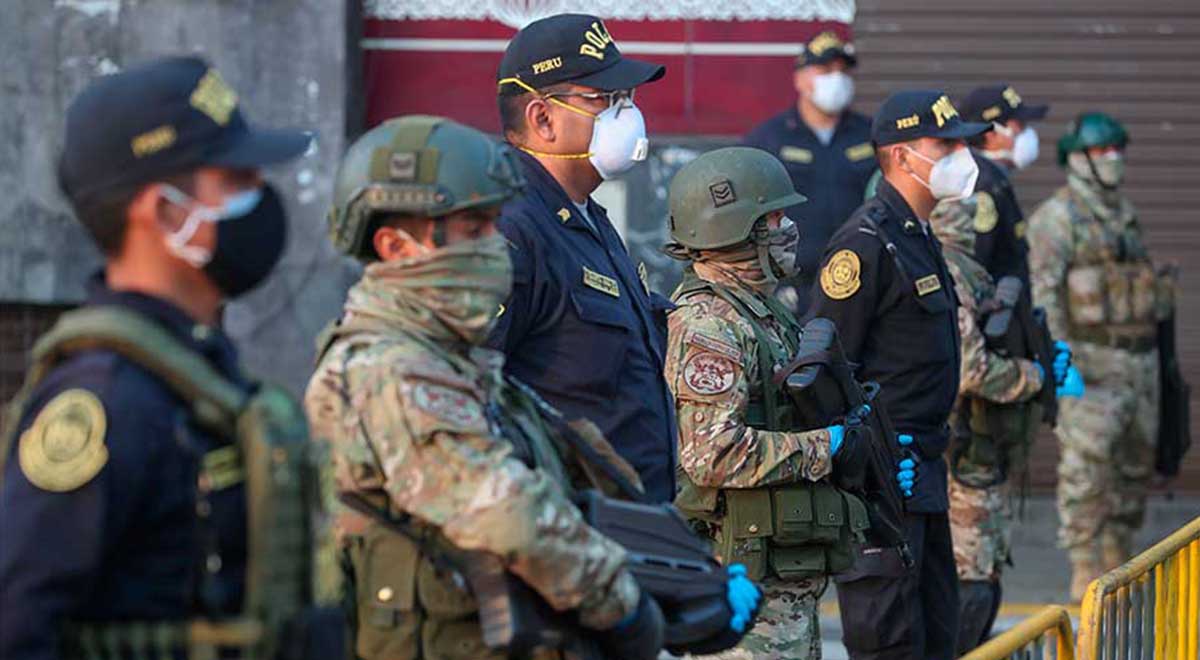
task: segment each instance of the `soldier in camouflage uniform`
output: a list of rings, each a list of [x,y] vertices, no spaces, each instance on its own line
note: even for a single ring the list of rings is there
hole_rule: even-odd
[[[737,146],[706,153],[680,170],[670,186],[671,234],[674,241],[666,252],[691,264],[673,298],[678,306],[668,317],[668,346],[665,375],[676,400],[682,488],[676,503],[712,536],[723,561],[745,561],[754,580],[764,579],[765,602],[757,624],[736,649],[722,654],[720,658],[818,658],[822,655],[816,605],[827,584],[827,575],[838,567],[840,548],[812,546],[802,534],[787,539],[783,527],[803,522],[788,519],[785,502],[799,502],[811,517],[814,508],[834,507],[847,527],[843,540],[864,529],[851,519],[866,512],[857,500],[825,482],[837,462],[854,459],[855,450],[841,426],[801,431],[792,422],[787,396],[770,382],[775,369],[786,363],[799,342],[800,327],[795,318],[771,294],[778,279],[793,274],[799,231],[782,210],[805,199],[795,192],[785,167],[768,152]]]
[[[442,118],[413,116],[390,121],[366,134],[349,149],[338,175],[331,229],[337,248],[368,263],[363,278],[351,289],[342,319],[330,332],[305,399],[315,436],[332,442],[338,490],[359,495],[384,514],[409,516],[410,524],[429,543],[419,543],[355,512],[344,512],[338,527],[351,581],[356,655],[364,660],[504,658],[504,652],[484,646],[474,598],[439,567],[440,546],[482,552],[495,558],[557,610],[569,611],[612,658],[655,658],[662,644],[663,615],[624,567],[625,549],[587,525],[568,496],[586,486],[587,463],[565,460],[572,455],[542,415],[531,391],[501,376],[502,356],[481,347],[511,286],[511,268],[505,241],[492,231],[499,206],[523,184],[509,152],[479,132]],[[589,422],[570,423],[634,482],[638,479]],[[534,657],[559,657],[549,650]]]
[[[1072,565],[1071,597],[1078,602],[1091,580],[1131,556],[1131,536],[1142,524],[1159,420],[1159,367],[1156,347],[1156,321],[1169,317],[1173,306],[1173,272],[1158,272],[1151,262],[1133,206],[1121,191],[1127,134],[1121,123],[1100,112],[1078,116],[1058,143],[1058,162],[1067,171],[1067,183],[1039,206],[1029,221],[1031,280],[1035,303],[1045,308],[1051,333],[1069,340],[1087,390],[1080,400],[1062,402],[1056,432],[1062,449],[1058,473],[1059,542],[1068,550]]]
[[[958,579],[961,609],[957,653],[964,654],[986,639],[1001,602],[1000,575],[1003,565],[1010,562],[1010,475],[1019,471],[1039,418],[1030,400],[1047,385],[1041,365],[1029,359],[1003,356],[987,347],[981,330],[983,309],[995,293],[995,282],[976,256],[974,197],[938,203],[929,220],[939,241],[960,302],[958,318],[962,355],[958,396],[950,420],[952,439],[948,459],[952,477],[948,482],[949,516]],[[1055,362],[1065,367],[1066,359]]]

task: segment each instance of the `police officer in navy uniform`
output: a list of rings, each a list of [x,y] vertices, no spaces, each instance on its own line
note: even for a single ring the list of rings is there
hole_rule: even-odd
[[[0,585],[0,656],[8,660],[50,660],[71,655],[81,641],[64,634],[88,625],[140,623],[146,644],[157,643],[151,623],[220,620],[238,614],[243,606],[248,551],[246,490],[235,464],[227,463],[218,484],[201,478],[219,474],[208,462],[232,441],[199,428],[191,409],[160,377],[113,350],[83,348],[64,357],[15,401],[0,448]],[[60,186],[105,258],[105,268],[91,280],[85,309],[112,308],[133,314],[171,336],[237,388],[251,386],[238,367],[234,345],[218,326],[221,304],[257,285],[277,263],[286,242],[286,219],[280,198],[260,177],[259,167],[292,159],[305,152],[310,138],[301,131],[268,131],[250,127],[240,113],[237,95],[205,61],[183,57],[157,60],[93,81],[69,106],[59,169]],[[162,647],[132,648],[139,632],[130,624],[116,641],[126,652],[159,656]]]
[[[744,139],[744,144],[765,150],[777,156],[786,166],[796,189],[808,198],[808,203],[787,209],[789,216],[801,222],[802,234],[798,256],[799,274],[779,289],[777,296],[802,313],[808,304],[808,298],[825,245],[832,234],[862,202],[867,183],[877,166],[870,136],[870,118],[849,109],[854,93],[852,71],[857,63],[854,45],[844,41],[833,31],[824,31],[806,43],[796,61],[793,79],[798,99],[793,106],[756,127]]]
[[[911,498],[906,501],[905,527],[916,566],[907,571],[895,551],[865,547],[853,570],[837,580],[845,643],[853,659],[894,658],[936,660],[954,658],[958,611],[957,579],[947,516],[947,470],[942,455],[948,443],[947,421],[958,391],[960,357],[955,292],[941,250],[926,220],[939,200],[963,197],[973,192],[978,170],[963,140],[987,130],[986,124],[964,122],[946,95],[938,91],[903,91],[886,99],[872,124],[872,137],[883,173],[876,196],[863,204],[829,241],[814,290],[810,316],[834,319],[850,361],[860,364],[858,379],[882,385],[881,399],[902,439],[919,457],[920,467]]]
[[[513,293],[503,308],[490,344],[507,354],[506,368],[516,378],[531,385],[565,414],[594,420],[619,453],[635,467],[653,501],[670,502],[675,494],[675,428],[672,399],[664,379],[665,313],[670,301],[649,291],[644,266],[634,264],[603,208],[589,196],[605,180],[618,176],[647,155],[644,121],[634,101],[635,88],[663,77],[664,67],[624,58],[599,17],[567,13],[536,21],[515,34],[498,69],[498,102],[505,139],[518,149],[527,188],[503,208],[498,227],[509,241],[514,268]]]
[[[991,123],[993,130],[968,140],[980,172],[975,192],[969,200],[974,206],[975,252],[976,258],[996,280],[1008,275],[1017,276],[1029,287],[1029,275],[1024,216],[1009,179],[1012,173],[1030,166],[1038,156],[1039,138],[1032,124],[1046,116],[1049,106],[1027,104],[1011,85],[1002,83],[975,88],[958,105],[966,121]]]

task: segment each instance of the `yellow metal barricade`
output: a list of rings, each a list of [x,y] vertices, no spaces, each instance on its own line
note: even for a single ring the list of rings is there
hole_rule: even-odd
[[[1200,517],[1125,564],[1092,582],[1083,600],[1078,644],[1080,660],[1193,660],[1198,658],[1198,637],[1200,633]]]
[[[1059,606],[1048,606],[1007,631],[995,637],[964,656],[959,660],[1024,660],[1029,659],[1050,660],[1074,660],[1073,633],[1070,616],[1066,608]]]

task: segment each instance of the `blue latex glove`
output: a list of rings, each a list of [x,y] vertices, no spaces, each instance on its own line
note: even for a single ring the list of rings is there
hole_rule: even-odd
[[[734,564],[728,567],[727,572],[730,577],[727,584],[727,599],[733,613],[730,623],[730,628],[737,633],[742,633],[757,611],[762,597],[761,593],[751,580],[746,577],[746,570],[743,564]]]
[[[1063,384],[1055,390],[1057,398],[1070,397],[1079,398],[1085,395],[1085,386],[1083,378],[1075,366],[1070,366],[1067,371]]]
[[[910,457],[897,462],[897,469],[896,478],[901,490],[906,498],[914,496],[912,490],[915,484],[916,472],[916,461]]]
[[[1061,340],[1055,341],[1055,354],[1053,362],[1053,366],[1056,386],[1063,386],[1068,375],[1068,370],[1071,364],[1072,352],[1068,344]]]
[[[826,428],[830,435],[830,440],[831,456],[836,456],[843,443],[845,435],[845,427],[842,425],[834,425]]]
[[[914,458],[907,458],[897,463],[897,473],[896,478],[902,492],[906,497],[913,497],[912,489],[915,483],[916,473],[916,462]],[[909,434],[897,434],[897,441],[903,448],[909,448],[914,442],[913,436]]]

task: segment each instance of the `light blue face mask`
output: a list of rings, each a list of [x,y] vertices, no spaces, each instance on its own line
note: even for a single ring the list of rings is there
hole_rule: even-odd
[[[243,217],[252,211],[261,201],[263,192],[261,187],[244,190],[227,197],[220,207],[211,207],[203,205],[187,194],[168,184],[162,184],[163,195],[167,200],[189,212],[183,224],[175,231],[168,234],[166,238],[167,245],[171,252],[196,268],[202,268],[212,259],[212,251],[198,246],[187,245],[199,228],[201,222],[219,222]]]

